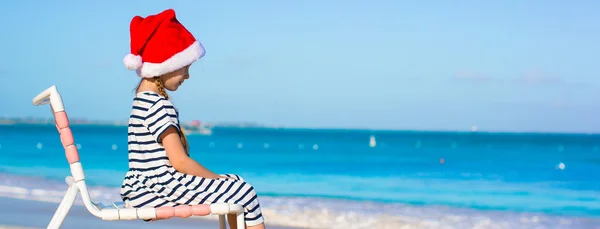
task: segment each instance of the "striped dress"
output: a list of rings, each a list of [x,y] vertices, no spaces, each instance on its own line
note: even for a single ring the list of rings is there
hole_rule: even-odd
[[[120,192],[122,199],[127,207],[151,207],[204,204],[213,203],[227,203],[242,204],[245,209],[246,226],[256,225],[264,221],[256,192],[252,186],[244,181],[240,176],[233,174],[224,174],[233,179],[211,179],[180,173],[173,167],[168,158],[165,150],[160,141],[160,136],[170,125],[179,129],[178,111],[171,102],[159,94],[152,92],[140,92],[135,96],[128,126],[128,147],[129,169],[122,184]]]

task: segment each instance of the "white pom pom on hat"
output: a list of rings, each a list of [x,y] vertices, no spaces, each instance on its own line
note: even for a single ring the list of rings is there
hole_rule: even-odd
[[[127,69],[131,70],[135,70],[139,69],[142,65],[142,57],[138,55],[128,54],[124,57],[123,62]]]
[[[145,78],[149,78],[166,74],[191,64],[205,55],[205,50],[201,43],[176,19],[175,13],[173,9],[168,9],[156,15],[151,15],[144,18],[140,16],[135,16],[130,22],[131,52],[124,57],[123,61],[126,67],[131,70],[136,70],[139,77]]]

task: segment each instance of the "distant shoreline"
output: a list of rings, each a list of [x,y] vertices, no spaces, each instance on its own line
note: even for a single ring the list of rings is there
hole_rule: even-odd
[[[44,118],[0,118],[0,125],[20,125],[24,124],[37,125],[54,125],[54,119]],[[98,121],[82,119],[74,118],[70,118],[70,125],[85,125],[108,126],[127,126],[129,122],[125,121]],[[275,126],[271,126],[248,122],[224,122],[220,123],[203,123],[199,126],[208,127],[212,127],[216,126],[221,127],[243,127],[274,128],[278,128]],[[188,126],[193,126],[192,122],[182,122],[183,125]]]
[[[509,131],[487,130],[472,131],[468,130],[430,129],[379,129],[359,128],[307,127],[277,126],[273,126],[247,122],[243,122],[203,123],[197,126],[191,124],[191,122],[182,122],[183,127],[192,132],[208,130],[215,128],[228,128],[251,129],[267,129],[297,131],[310,130],[333,131],[370,131],[374,133],[397,132],[432,133],[474,133],[483,134],[522,134],[545,135],[600,135],[600,131],[596,132],[571,132],[543,131]],[[54,125],[54,121],[50,119],[35,118],[11,119],[0,119],[0,126],[23,125]],[[124,121],[94,121],[79,119],[71,119],[71,125],[76,126],[120,127],[125,127],[129,124]]]

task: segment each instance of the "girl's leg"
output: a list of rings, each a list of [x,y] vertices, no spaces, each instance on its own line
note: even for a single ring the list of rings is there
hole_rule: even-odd
[[[256,193],[253,188],[250,184],[246,183],[242,177],[236,174],[222,174],[223,176],[230,177],[227,179],[233,179],[243,183],[251,188],[246,192],[244,200],[239,200],[238,203],[246,206],[250,212],[246,212],[246,216],[252,220],[262,220],[262,215],[260,210],[260,206],[257,199]],[[236,223],[236,215],[227,215],[227,220],[231,228],[235,229]],[[264,229],[265,227],[264,223],[262,222],[256,225],[250,226],[245,225],[247,229]]]
[[[227,216],[227,220],[230,227],[230,229],[237,229],[237,222],[236,215],[234,214],[228,214]]]
[[[236,215],[232,214],[228,214],[227,217],[227,219],[230,229],[237,229],[237,226]],[[257,225],[249,227],[245,226],[246,229],[265,229],[265,227],[264,223],[262,223]]]
[[[249,229],[265,229],[265,227],[264,223],[260,223],[260,224],[254,226],[248,227],[245,228]]]

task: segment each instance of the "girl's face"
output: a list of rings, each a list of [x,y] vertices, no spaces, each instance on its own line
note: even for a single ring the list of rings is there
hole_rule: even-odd
[[[161,76],[162,81],[164,82],[164,86],[167,90],[172,91],[176,91],[182,84],[185,80],[189,79],[189,69],[190,65],[184,67],[170,73]]]

